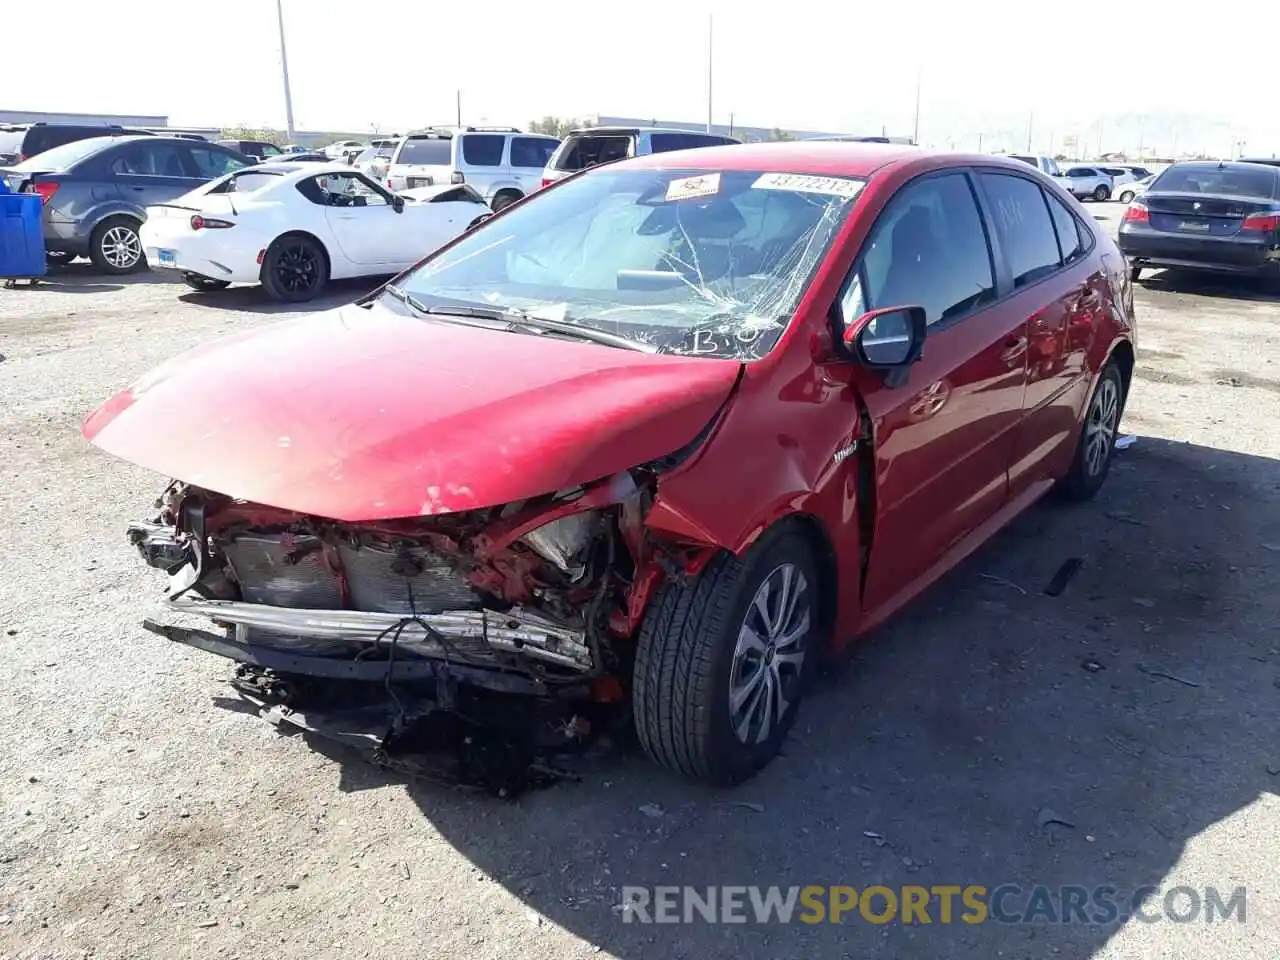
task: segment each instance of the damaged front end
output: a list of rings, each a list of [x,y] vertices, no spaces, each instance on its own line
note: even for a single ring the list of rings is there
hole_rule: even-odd
[[[238,662],[236,687],[271,719],[373,750],[384,763],[413,754],[412,771],[422,773],[423,731],[442,721],[452,769],[440,773],[509,794],[527,786],[534,754],[573,748],[619,711],[631,665],[630,637],[661,574],[693,558],[651,540],[643,522],[653,498],[656,474],[639,468],[570,490],[496,507],[401,520],[344,523],[243,501],[175,481],[157,503],[158,517],[129,527],[129,537],[148,564],[169,574],[168,605],[172,613],[207,620],[201,627],[145,620],[145,628],[161,636]],[[506,729],[503,749],[481,751],[503,756],[498,770],[480,769],[460,746],[486,744],[483,731],[497,725]],[[510,731],[520,731],[519,760],[512,753]]]

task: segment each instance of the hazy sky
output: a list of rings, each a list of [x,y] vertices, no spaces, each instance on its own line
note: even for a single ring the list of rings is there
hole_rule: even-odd
[[[921,140],[972,148],[981,132],[988,147],[1024,148],[1029,117],[1037,150],[1072,133],[1097,136],[1096,118],[1105,116],[1102,138],[1168,137],[1182,123],[1184,140],[1245,137],[1251,151],[1280,151],[1274,37],[1280,34],[1280,2],[1273,0],[1082,4],[1000,0],[860,2],[669,0],[527,0],[283,0],[296,128],[370,130],[452,122],[460,87],[464,121],[523,125],[536,116],[604,114],[695,120],[705,119],[708,15],[714,15],[714,111],[717,121],[763,126],[910,134],[918,73],[922,77]],[[30,42],[7,42],[0,63],[0,109],[165,114],[178,124],[284,126],[275,0],[57,1],[56,24],[35,15]]]

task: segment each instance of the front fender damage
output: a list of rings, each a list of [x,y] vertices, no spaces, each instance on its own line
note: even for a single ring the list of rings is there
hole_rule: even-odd
[[[659,460],[577,487],[490,509],[350,524],[241,500],[177,481],[163,493],[154,519],[130,526],[129,537],[146,562],[168,574],[167,603],[172,613],[206,620],[208,630],[148,620],[144,626],[159,636],[236,662],[235,688],[270,720],[370,749],[376,760],[417,775],[432,775],[510,796],[564,774],[566,754],[581,754],[629,719],[626,705],[633,660],[633,642],[650,601],[665,580],[694,576],[721,546],[702,537],[695,522],[681,529],[650,524],[663,477],[699,452],[720,421],[723,406],[691,443]],[[443,745],[444,766],[426,760]]]

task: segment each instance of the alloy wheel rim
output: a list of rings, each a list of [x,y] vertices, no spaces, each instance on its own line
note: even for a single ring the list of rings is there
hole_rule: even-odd
[[[290,293],[304,292],[313,286],[318,268],[317,260],[314,254],[307,246],[295,245],[284,248],[278,258],[274,270],[277,279],[282,287]]]
[[[1113,380],[1108,378],[1101,382],[1091,405],[1086,425],[1086,470],[1093,478],[1100,474],[1105,465],[1114,441],[1117,427],[1119,400],[1118,388]]]
[[[811,622],[807,580],[796,564],[784,563],[775,568],[761,583],[748,607],[740,628],[731,664],[729,700],[731,724],[738,739],[747,745],[763,743],[776,730],[795,698],[802,676]]]
[[[115,226],[106,231],[101,246],[103,256],[111,266],[121,269],[130,268],[138,262],[142,254],[140,240],[135,231],[125,226]]]

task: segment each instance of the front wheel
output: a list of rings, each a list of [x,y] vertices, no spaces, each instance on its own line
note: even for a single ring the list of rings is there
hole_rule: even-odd
[[[225,289],[230,285],[229,281],[211,278],[192,273],[184,273],[183,278],[184,283],[195,290],[205,292],[216,291]]]
[[[1106,201],[1110,195],[1110,191],[1104,184],[1099,184],[1094,190],[1092,194],[1093,199],[1098,202]]]
[[[637,737],[646,753],[659,764],[693,781],[726,786],[745,780],[775,758],[795,717],[819,653],[821,626],[818,571],[811,549],[794,528],[783,524],[767,535],[743,558],[721,553],[692,581],[667,581],[650,604],[638,637],[632,695]]]
[[[1123,191],[1119,197],[1119,201],[1126,204],[1131,202],[1134,198],[1135,194],[1131,191]]]
[[[279,238],[270,245],[264,258],[260,276],[262,285],[271,298],[280,302],[304,302],[317,296],[327,281],[327,262],[324,251],[316,241],[307,236],[293,235]]]
[[[1100,489],[1108,474],[1114,454],[1120,418],[1124,403],[1124,379],[1116,362],[1112,359],[1102,371],[1085,411],[1079,434],[1077,446],[1070,469],[1059,485],[1059,491],[1070,500],[1081,501],[1091,499]]]

